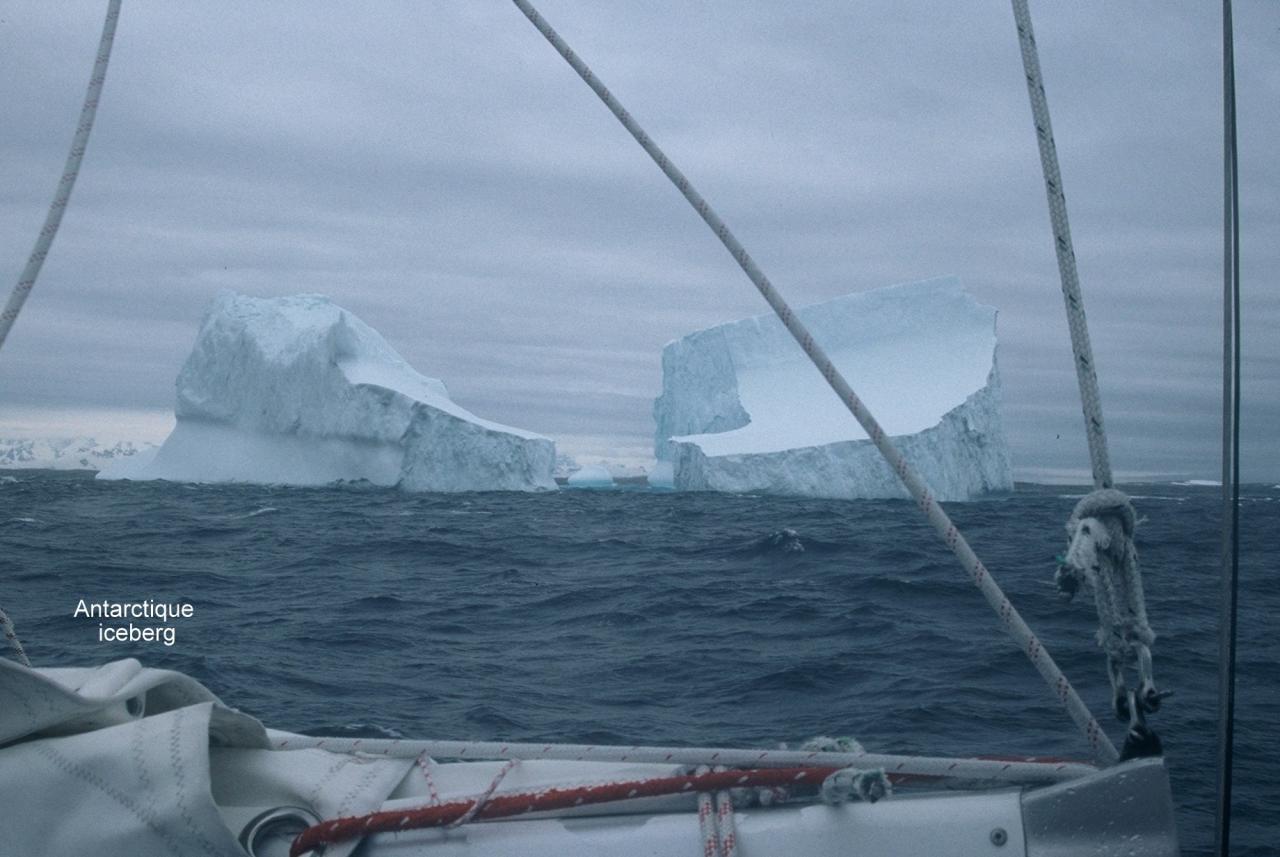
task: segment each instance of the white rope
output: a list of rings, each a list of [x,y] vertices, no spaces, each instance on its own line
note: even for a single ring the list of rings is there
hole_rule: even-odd
[[[716,823],[720,852],[722,857],[737,857],[737,839],[734,815],[734,807],[731,792],[723,789],[715,794]]]
[[[699,824],[699,830],[702,842],[702,851],[703,857],[721,857],[718,834],[712,796],[708,793],[703,792],[698,794],[697,812]],[[700,770],[699,773],[706,773],[706,770]]]
[[[935,499],[932,491],[909,465],[821,347],[723,221],[596,76],[527,0],[512,0],[525,15],[597,95],[675,185],[721,241],[866,432],[948,547],[952,550],[1018,645],[1022,648],[1087,739],[1094,757],[1105,763],[1113,763],[1119,755],[1072,686],[992,578],[987,570]]]
[[[425,783],[428,787],[429,801],[429,805],[434,806],[440,805],[441,801],[437,785],[432,773],[432,769],[437,763],[424,752],[418,755],[415,761],[417,766],[423,775]]]
[[[33,287],[59,227],[79,171],[94,121],[109,60],[120,9],[121,0],[110,0],[95,62],[79,121],[56,193],[32,252],[0,316],[0,348],[4,342]]]
[[[358,752],[395,758],[414,758],[424,753],[434,759],[495,760],[517,759],[528,760],[545,759],[623,763],[654,763],[686,766],[723,765],[732,768],[757,768],[814,766],[882,768],[888,773],[955,780],[999,781],[1024,784],[1058,782],[1079,778],[1095,771],[1092,766],[1078,762],[993,760],[966,758],[812,751],[642,746],[623,746],[321,737],[268,730],[275,749],[317,748],[343,753]]]
[[[480,795],[469,809],[460,817],[446,826],[450,828],[457,828],[470,822],[489,800],[509,771],[520,761],[512,758],[497,773],[484,793]]]
[[[1110,488],[1113,484],[1097,379],[1068,221],[1064,192],[1027,0],[1012,0],[1026,80],[1038,141],[1056,253],[1071,339],[1095,487]]]
[[[1132,538],[1136,518],[1127,497],[1114,489],[1098,383],[1069,226],[1064,191],[1027,0],[1011,0],[1038,143],[1085,424],[1095,491],[1078,505],[1067,525],[1071,540],[1066,565],[1089,582],[1094,592],[1100,624],[1098,640],[1106,652],[1115,710],[1122,715],[1129,699],[1123,675],[1125,666],[1136,663],[1140,681],[1138,698],[1149,711],[1159,705],[1160,695],[1155,687],[1150,647],[1155,637],[1147,622],[1141,577]],[[1098,532],[1099,526],[1081,528],[1081,519],[1089,516],[1080,510],[1088,505],[1111,511],[1102,517],[1111,522],[1108,535]],[[1073,586],[1070,573],[1065,581],[1060,571],[1058,580]]]
[[[1078,588],[1078,581],[1085,581],[1093,593],[1099,622],[1097,642],[1106,653],[1116,712],[1123,718],[1129,699],[1124,673],[1127,667],[1136,668],[1139,677],[1138,698],[1146,710],[1155,710],[1161,699],[1154,682],[1150,645],[1154,644],[1155,635],[1148,622],[1142,581],[1134,539],[1137,517],[1127,496],[1115,489],[1098,489],[1078,501],[1067,524],[1070,543],[1055,577],[1061,590],[1069,596]]]
[[[30,668],[31,664],[17,635],[13,623],[4,611],[0,608],[0,627],[19,661],[23,665]]]

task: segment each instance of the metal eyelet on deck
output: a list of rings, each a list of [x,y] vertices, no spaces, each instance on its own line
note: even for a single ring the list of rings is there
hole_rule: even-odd
[[[245,826],[239,837],[240,844],[251,857],[272,857],[276,854],[286,855],[291,842],[305,830],[321,821],[315,813],[306,808],[294,806],[284,806],[268,810],[257,816]],[[268,852],[258,850],[273,839],[279,846]],[[311,853],[317,857],[324,852],[322,846]]]
[[[1004,846],[1008,840],[1008,836],[1007,832],[1004,828],[998,827],[992,830],[990,834],[990,840],[992,844],[998,847]]]

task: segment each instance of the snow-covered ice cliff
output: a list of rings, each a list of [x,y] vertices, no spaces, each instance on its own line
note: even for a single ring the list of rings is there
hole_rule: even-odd
[[[150,459],[130,461],[100,474],[103,478],[162,479],[203,482],[233,481],[308,485],[355,479],[423,491],[552,490],[555,449],[550,438],[484,420],[452,402],[442,381],[421,375],[408,365],[373,328],[318,294],[264,300],[227,292],[217,296],[206,313],[194,348],[177,378],[176,428]]]
[[[663,350],[663,392],[654,404],[656,458],[669,464],[675,489],[767,493],[842,498],[904,497],[908,494],[864,432],[778,320],[770,314],[721,325],[670,342]],[[853,294],[798,310],[800,316],[900,450],[942,500],[964,500],[986,492],[1012,489],[1012,469],[1001,417],[999,372],[996,360],[995,309],[977,304],[954,276]]]

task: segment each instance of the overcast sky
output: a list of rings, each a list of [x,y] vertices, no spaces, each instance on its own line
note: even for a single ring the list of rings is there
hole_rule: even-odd
[[[258,295],[323,292],[379,330],[421,372],[444,379],[458,401],[482,416],[545,433],[580,458],[642,459],[650,454],[662,345],[693,330],[768,309],[725,251],[647,157],[511,3],[500,0],[355,4],[126,0],[100,111],[78,187],[41,279],[0,358],[0,431],[164,437],[176,377],[207,301],[223,287]],[[1088,463],[1035,141],[1011,11],[1006,1],[956,2],[541,1],[539,8],[717,208],[788,300],[797,305],[904,281],[957,273],[980,301],[997,307],[1006,422],[1020,479],[1087,473]],[[1220,17],[1214,2],[1032,2],[1115,466],[1123,477],[1214,477],[1219,473],[1222,254]],[[6,3],[0,11],[0,288],[7,293],[25,262],[58,179],[83,96],[106,2]],[[1245,329],[1244,476],[1280,480],[1280,51],[1280,1],[1244,0],[1236,4]]]

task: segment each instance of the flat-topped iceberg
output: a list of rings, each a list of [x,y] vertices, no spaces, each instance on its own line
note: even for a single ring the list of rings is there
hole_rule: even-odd
[[[552,490],[555,452],[551,439],[479,418],[452,401],[442,381],[419,374],[373,329],[324,297],[311,294],[266,300],[226,292],[217,296],[206,313],[193,350],[177,378],[176,427],[151,459],[104,471],[102,477],[213,482],[230,481],[308,485],[360,480],[418,491]]]
[[[677,490],[710,490],[846,498],[906,497],[906,491],[864,432],[776,317],[768,315],[720,325],[669,343],[663,350],[663,392],[654,404],[656,453],[661,469],[669,462],[672,483]],[[960,500],[1012,487],[1012,469],[1000,411],[1000,384],[996,359],[995,308],[979,305],[953,276],[853,294],[798,310],[799,315],[900,450],[942,500]]]

